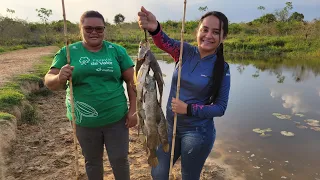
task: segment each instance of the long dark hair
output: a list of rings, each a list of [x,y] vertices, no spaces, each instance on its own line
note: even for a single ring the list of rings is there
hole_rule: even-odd
[[[209,104],[211,104],[215,102],[217,97],[218,96],[224,74],[224,65],[225,63],[223,51],[223,43],[221,43],[219,47],[217,49],[217,57],[213,70],[213,87],[212,94],[208,103]],[[228,20],[226,16],[222,13],[217,11],[210,11],[212,12],[208,12],[202,16],[200,20],[199,25],[200,26],[204,19],[209,16],[214,16],[218,18],[220,22],[220,33],[223,28],[223,35],[224,39],[227,35],[228,33]],[[219,42],[221,42],[221,36],[219,36]]]

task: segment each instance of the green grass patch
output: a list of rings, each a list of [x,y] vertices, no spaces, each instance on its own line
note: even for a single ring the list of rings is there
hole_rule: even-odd
[[[18,83],[14,82],[6,82],[8,83],[4,84],[4,86],[0,88],[0,91],[4,90],[8,90],[17,91],[21,92],[20,85]]]
[[[31,104],[27,103],[26,102],[23,106],[22,121],[23,122],[30,124],[34,124],[36,123],[38,118],[37,117],[36,110]]]
[[[4,109],[17,105],[20,105],[21,102],[25,97],[21,92],[8,89],[2,89],[4,90],[0,90],[0,108],[1,110]]]
[[[50,56],[43,56],[42,59],[42,63],[36,65],[35,68],[35,74],[39,77],[43,78],[48,71],[52,63],[54,56],[52,55]]]
[[[0,112],[0,119],[7,120],[11,120],[15,118],[16,117],[8,113],[4,112]]]
[[[0,53],[1,53],[17,50],[22,49],[26,49],[29,47],[26,45],[16,45],[14,46],[0,46]]]
[[[29,82],[38,82],[42,80],[43,79],[38,76],[34,74],[22,74],[16,77],[16,79],[17,81],[22,82],[28,81]]]
[[[41,91],[29,94],[23,94],[22,90],[23,82],[37,83],[42,81],[43,78],[48,71],[52,62],[53,55],[49,55],[51,56],[46,56],[42,57],[43,61],[35,66],[31,74],[20,74],[13,78],[13,81],[7,83],[0,87],[0,119],[7,119],[12,118],[11,114],[5,112],[10,112],[10,110],[13,106],[18,105],[22,107],[22,113],[21,117],[22,122],[26,123],[33,124],[37,122],[37,116],[36,109],[27,101],[23,102],[25,99],[30,101],[39,95],[44,96],[51,94],[51,91],[45,88],[42,88]],[[0,47],[0,51],[8,51],[8,47],[7,49]],[[24,47],[16,47],[14,48],[19,49]]]

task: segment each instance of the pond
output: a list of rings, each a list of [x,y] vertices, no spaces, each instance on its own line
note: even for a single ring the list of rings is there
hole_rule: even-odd
[[[210,160],[219,161],[230,166],[237,172],[245,175],[247,180],[264,179],[287,179],[320,180],[320,76],[320,60],[284,59],[277,58],[249,60],[245,59],[235,60],[231,58],[227,58],[227,62],[229,62],[231,74],[231,86],[229,104],[226,112],[224,116],[219,118],[215,118],[215,123],[217,131],[217,137],[213,151],[210,156]],[[169,63],[161,59],[166,59],[161,56],[159,56],[159,63],[164,74],[165,88],[164,93],[163,104],[166,105],[171,82],[171,77],[175,63]]]

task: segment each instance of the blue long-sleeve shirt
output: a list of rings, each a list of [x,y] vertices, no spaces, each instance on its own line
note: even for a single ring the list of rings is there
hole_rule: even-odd
[[[228,64],[225,62],[225,71],[216,101],[213,104],[207,105],[213,90],[213,69],[217,56],[214,54],[201,58],[198,48],[187,43],[184,43],[183,49],[182,64],[180,84],[180,90],[179,99],[188,104],[192,104],[192,116],[178,114],[177,126],[198,126],[204,124],[209,121],[212,121],[214,117],[218,117],[223,116],[226,110],[229,98],[230,84],[230,73]],[[159,32],[152,36],[154,42],[156,46],[168,53],[173,57],[176,62],[179,60],[181,42],[168,37],[160,28]],[[178,66],[175,67],[173,74],[171,88],[168,100],[166,113],[168,122],[173,125],[174,114],[172,111],[171,104],[172,98],[176,96],[178,73]]]

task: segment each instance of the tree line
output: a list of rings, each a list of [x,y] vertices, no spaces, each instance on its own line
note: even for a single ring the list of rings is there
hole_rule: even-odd
[[[262,12],[261,16],[249,22],[230,23],[229,28],[229,37],[227,42],[230,48],[254,49],[258,48],[263,49],[267,46],[271,46],[276,48],[295,45],[285,44],[290,41],[294,42],[298,40],[303,43],[304,49],[311,47],[314,49],[320,48],[319,38],[320,36],[320,19],[315,19],[311,21],[305,21],[303,13],[295,12],[291,12],[293,8],[292,2],[286,2],[284,7],[272,13],[265,13],[267,7],[260,6],[256,9]],[[16,10],[7,9],[7,16],[0,16],[0,50],[2,46],[31,46],[54,45],[62,46],[64,42],[63,30],[64,26],[63,20],[55,21],[49,21],[52,14],[52,10],[44,8],[40,8],[35,10],[40,20],[39,22],[30,22],[17,18],[13,18]],[[115,42],[119,42],[127,48],[135,47],[143,37],[143,33],[139,28],[137,22],[125,22],[125,17],[120,13],[115,15],[113,20],[114,24],[106,22],[106,39]],[[180,39],[181,22],[177,21],[169,20],[161,23],[164,29],[171,37]],[[199,21],[187,21],[185,25],[185,40],[194,44],[194,38]],[[67,21],[68,32],[68,36],[71,42],[80,41],[79,24]],[[205,6],[198,9],[202,14],[210,10]],[[298,49],[295,47],[290,47],[291,51]],[[264,43],[262,47],[260,41]]]

